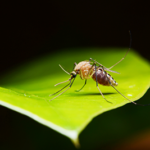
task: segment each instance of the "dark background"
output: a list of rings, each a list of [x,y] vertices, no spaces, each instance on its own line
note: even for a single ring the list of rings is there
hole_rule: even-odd
[[[64,51],[64,53],[71,53],[68,48],[91,47],[129,47],[129,42],[130,40],[128,31],[130,30],[132,34],[132,48],[141,54],[145,59],[150,60],[150,47],[149,43],[150,39],[150,6],[143,1],[137,1],[133,0],[127,1],[114,0],[83,1],[70,1],[56,0],[54,1],[29,2],[23,1],[6,1],[1,4],[1,19],[0,17],[1,31],[0,35],[1,39],[0,46],[1,53],[0,58],[0,74],[3,74],[7,71],[14,68],[19,65],[42,55],[51,54],[51,55],[59,53],[60,51]],[[73,148],[71,142],[66,138],[52,130],[37,123],[24,116],[16,113],[3,107],[0,107],[0,113],[1,138],[0,140],[2,149],[27,149],[41,149],[43,148],[48,149],[53,148],[57,149],[58,147]],[[107,126],[107,133],[104,125],[109,124],[108,120],[113,118],[109,112],[101,116],[101,118],[95,119],[81,135],[81,145],[86,146],[86,140],[91,145],[91,149],[97,147],[104,146],[110,143],[117,143],[117,141],[111,141],[112,137],[110,137],[117,133],[110,132],[114,129]],[[129,109],[128,115],[123,116],[130,125],[131,121],[133,126],[137,126],[138,131],[143,130],[148,128],[150,122],[146,118],[148,108],[137,108],[131,104],[124,107],[124,112]],[[130,132],[134,134],[137,131],[131,127],[128,133],[123,132],[122,137],[120,134],[123,129],[118,130],[117,137],[116,139],[128,137]],[[102,131],[97,131],[97,125],[101,127],[105,129],[102,134],[104,136],[96,135]],[[99,140],[101,140],[101,145],[97,144],[98,139],[93,141],[94,133]],[[123,110],[120,108],[114,111],[114,116]],[[137,113],[142,115],[134,120],[132,120],[137,114]],[[116,123],[116,128],[123,126]],[[100,125],[99,120],[105,123],[101,126]],[[145,103],[149,103],[147,102],[149,95],[145,99]],[[115,122],[123,117],[121,115],[120,118],[116,118]],[[91,130],[95,124],[95,131]],[[129,114],[134,112],[135,112],[133,116]],[[141,111],[146,113],[141,114],[140,111]],[[129,115],[131,118],[128,120]],[[140,121],[140,125],[137,125]]]
[[[150,58],[149,55],[150,48],[149,44],[150,36],[150,12],[149,5],[144,2],[132,0],[128,1],[122,1],[118,0],[114,1],[109,0],[103,1],[70,1],[57,0],[53,1],[45,1],[36,2],[16,1],[6,2],[1,5],[1,31],[2,31],[0,35],[1,39],[0,50],[1,48],[1,54],[0,65],[1,71],[8,69],[23,62],[30,60],[38,56],[49,53],[58,53],[63,49],[69,48],[88,47],[129,47],[129,35],[128,31],[131,30],[133,42],[132,43],[132,48],[139,52],[143,56],[148,59]],[[64,54],[71,51],[64,50]]]

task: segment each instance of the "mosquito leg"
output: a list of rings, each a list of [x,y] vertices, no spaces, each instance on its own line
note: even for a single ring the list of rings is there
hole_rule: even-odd
[[[128,52],[129,52],[130,48],[129,49],[126,53],[124,57],[115,64],[109,68],[108,67],[109,70],[118,64],[123,60],[124,60]]]
[[[107,100],[104,96],[99,87],[97,86],[98,89],[103,98],[109,103],[113,104],[113,103]]]
[[[133,101],[132,101],[125,96],[121,93],[112,85],[110,81],[109,80],[110,85],[121,95],[125,98],[132,103],[136,105],[140,105],[138,104]]]
[[[76,90],[76,92],[78,92],[82,90],[86,84],[87,83],[87,79],[86,79],[84,84],[80,90]]]
[[[100,67],[104,67],[104,66],[92,58],[91,59],[90,57],[89,62],[91,62],[91,60],[95,63],[97,63]]]
[[[90,58],[89,61],[90,63],[91,59],[94,63],[99,65],[100,68],[101,66],[103,70],[106,70],[112,72],[120,74],[118,72],[110,70],[98,62],[92,58]]]
[[[51,101],[59,96],[65,92],[69,89],[70,89],[75,79],[75,77],[71,83],[71,80],[69,84],[71,85],[67,88],[67,89],[56,96],[50,100],[48,101]],[[66,86],[65,85],[65,87],[66,87]],[[61,88],[61,90],[62,90],[62,89]],[[57,93],[58,93],[58,92],[57,91]]]
[[[111,68],[107,68],[95,60],[91,58],[89,59],[89,63],[91,60],[97,64],[100,65],[98,66],[104,68],[102,69],[108,71],[119,74],[121,73],[111,70],[109,69]]]
[[[111,103],[113,102],[110,102],[105,98],[98,85],[97,78],[97,72],[95,71],[96,77],[96,85],[99,91],[102,96],[107,102]],[[95,69],[96,71],[96,66],[95,64]]]
[[[108,78],[107,76],[107,80],[108,79],[110,85],[121,95],[126,99],[132,103],[136,105],[140,105],[144,106],[145,105],[134,103],[136,102],[132,101],[125,96],[114,87]]]
[[[70,81],[69,79],[70,83],[68,84],[58,91],[48,96],[51,96],[56,94],[63,90],[65,88],[69,85],[71,84],[71,79]]]
[[[75,61],[73,68],[73,71],[74,69],[77,64]]]
[[[95,71],[93,71],[92,70],[93,68],[96,64],[95,62],[94,62],[91,67],[89,71],[88,72],[88,77],[90,75],[91,78],[92,76],[93,75]],[[90,63],[90,59],[91,59],[90,57],[89,61]],[[92,75],[91,72],[91,70],[92,71]]]
[[[142,105],[144,104],[138,104],[135,102],[129,99],[120,92],[113,86],[108,77],[107,78],[108,80],[110,85],[121,95],[126,99],[132,103],[136,105],[145,106],[150,105],[150,104]]]

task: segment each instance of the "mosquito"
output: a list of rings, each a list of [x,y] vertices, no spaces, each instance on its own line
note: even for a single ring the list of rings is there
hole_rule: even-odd
[[[104,96],[100,89],[98,85],[99,84],[106,86],[111,86],[121,95],[126,99],[132,103],[136,105],[140,105],[142,104],[138,104],[133,101],[129,99],[120,92],[117,90],[115,86],[119,85],[118,84],[108,72],[107,74],[107,71],[119,74],[118,72],[111,70],[112,68],[118,64],[123,60],[124,60],[130,50],[131,46],[131,40],[132,40],[130,31],[129,30],[130,38],[130,44],[129,48],[123,58],[122,57],[119,61],[109,68],[107,68],[92,58],[91,58],[87,61],[82,61],[77,64],[78,63],[74,63],[73,71],[70,73],[65,70],[61,65],[59,65],[62,70],[66,73],[70,75],[70,78],[67,80],[56,84],[55,86],[56,86],[63,83],[68,82],[69,82],[68,84],[58,91],[49,96],[54,95],[58,93],[60,93],[59,94],[50,100],[50,101],[56,98],[71,88],[77,75],[80,75],[81,79],[84,80],[85,80],[85,82],[84,84],[78,92],[83,89],[87,82],[87,79],[93,78],[94,81],[96,81],[96,87],[98,88],[99,92],[106,101],[110,103]]]

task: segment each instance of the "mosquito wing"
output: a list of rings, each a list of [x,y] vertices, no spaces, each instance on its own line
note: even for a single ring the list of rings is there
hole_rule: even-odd
[[[119,74],[121,73],[111,70],[107,69],[109,68],[104,68],[104,70],[115,73]]]

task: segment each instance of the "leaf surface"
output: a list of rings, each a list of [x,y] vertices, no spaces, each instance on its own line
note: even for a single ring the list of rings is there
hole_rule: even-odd
[[[68,83],[61,84],[55,87],[54,86],[55,84],[66,80],[70,78],[70,76],[64,72],[62,70],[57,64],[61,64],[67,71],[71,72],[73,67],[74,62],[78,62],[92,58],[109,68],[123,57],[126,52],[126,49],[98,49],[95,48],[91,49],[77,49],[79,50],[73,49],[69,52],[64,54],[64,52],[60,53],[56,55],[48,55],[44,57],[38,58],[38,59],[20,66],[1,78],[0,99],[0,104],[4,106],[28,116],[37,121],[47,126],[68,137],[77,144],[79,134],[94,117],[102,113],[124,105],[130,102],[118,93],[111,87],[99,85],[100,88],[105,97],[108,101],[112,102],[112,104],[103,99],[98,90],[96,86],[96,82],[92,79],[89,79],[86,86],[79,92],[74,91],[79,89],[83,86],[84,82],[79,76],[76,79],[71,89],[70,89],[54,100],[50,101],[54,96],[48,96],[51,94],[59,90]],[[110,73],[115,80],[118,84],[117,89],[124,95],[128,98],[133,101],[140,99],[148,89],[150,84],[150,70],[148,62],[142,58],[136,53],[134,51],[130,51],[125,59],[111,70],[115,71],[120,72],[120,74]]]

